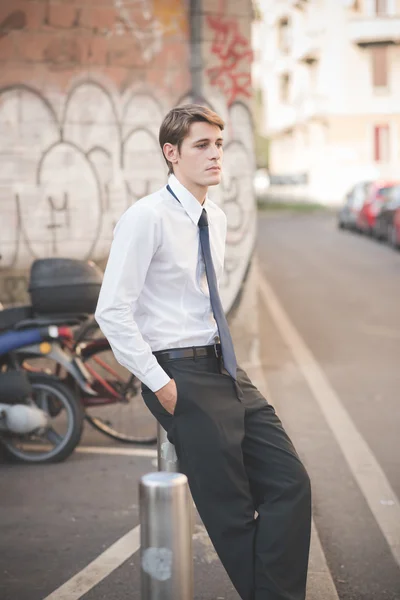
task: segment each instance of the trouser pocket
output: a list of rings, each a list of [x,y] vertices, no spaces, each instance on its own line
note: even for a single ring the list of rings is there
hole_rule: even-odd
[[[174,418],[162,405],[158,399],[155,393],[142,383],[142,396],[145,403],[147,407],[152,414],[160,424],[167,432],[168,436],[172,428]]]

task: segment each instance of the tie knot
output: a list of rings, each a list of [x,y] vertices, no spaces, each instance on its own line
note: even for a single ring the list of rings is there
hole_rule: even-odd
[[[205,209],[203,209],[199,220],[198,223],[199,228],[206,227],[208,226],[208,218],[207,213]]]

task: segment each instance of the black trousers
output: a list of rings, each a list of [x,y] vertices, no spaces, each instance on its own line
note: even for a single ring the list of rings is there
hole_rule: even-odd
[[[237,382],[227,374],[218,358],[200,358],[196,359],[178,359],[160,364],[176,382],[178,397],[174,415],[170,415],[162,406],[153,392],[142,385],[144,402],[167,432],[168,439],[174,444],[182,472],[187,475],[193,499],[218,555],[236,589],[243,600],[305,600],[311,524],[311,494],[309,477],[292,444],[273,408],[251,382],[245,371],[238,367]]]

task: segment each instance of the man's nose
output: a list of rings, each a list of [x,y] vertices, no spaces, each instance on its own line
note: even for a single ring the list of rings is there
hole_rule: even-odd
[[[211,145],[210,157],[213,158],[218,159],[220,156],[220,152],[219,148],[215,145]]]

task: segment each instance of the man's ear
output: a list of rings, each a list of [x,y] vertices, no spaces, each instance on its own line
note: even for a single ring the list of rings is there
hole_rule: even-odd
[[[179,154],[177,146],[170,143],[165,143],[163,147],[163,151],[164,155],[169,162],[175,165],[178,161]]]

